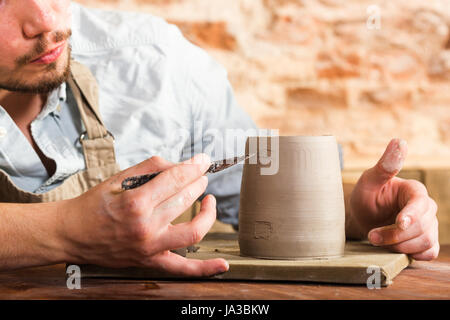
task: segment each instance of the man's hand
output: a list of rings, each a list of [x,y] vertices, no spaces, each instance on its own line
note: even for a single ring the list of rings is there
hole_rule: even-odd
[[[112,177],[78,197],[67,201],[70,208],[64,215],[64,236],[67,247],[67,256],[71,263],[88,263],[111,267],[125,267],[130,266],[147,267],[162,270],[171,274],[191,276],[207,276],[227,271],[228,263],[223,259],[202,260],[187,259],[169,251],[198,243],[210,229],[216,218],[216,199],[210,194],[202,200],[200,213],[190,222],[174,225],[170,224],[174,219],[190,207],[195,200],[205,192],[208,181],[204,174],[211,162],[207,155],[201,154],[186,162],[175,165],[158,157],[153,157]],[[158,171],[164,171],[149,182],[137,188],[125,191],[121,190],[121,181],[127,177]]]
[[[416,180],[406,180],[394,176],[401,170],[407,151],[407,145],[405,141],[398,139],[392,139],[382,157],[374,167],[364,172],[357,183],[351,195],[349,217],[353,224],[357,226],[359,234],[368,235],[369,241],[374,245],[386,247],[393,251],[411,254],[412,258],[419,260],[431,260],[436,258],[439,252],[437,206],[434,200],[430,198],[424,185]]]

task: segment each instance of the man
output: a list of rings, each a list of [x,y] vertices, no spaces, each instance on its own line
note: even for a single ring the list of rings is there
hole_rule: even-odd
[[[217,217],[236,226],[238,208],[241,167],[237,166],[206,178],[204,174],[210,163],[208,156],[201,154],[189,159],[199,145],[207,154],[218,143],[214,132],[235,128],[255,129],[253,122],[237,105],[225,72],[205,52],[186,41],[175,27],[149,15],[109,12],[84,8],[67,0],[0,0],[0,169],[0,193],[3,197],[0,209],[0,270],[63,262],[88,263],[114,267],[137,266],[163,269],[171,273],[197,276],[225,272],[229,266],[224,259],[201,261],[184,258],[168,250],[193,245],[202,239]],[[346,217],[346,235],[351,238],[368,238],[373,244],[409,254],[416,259],[430,260],[437,257],[439,250],[435,202],[429,197],[424,186],[416,181],[396,178],[408,150],[403,140],[393,139],[376,166],[366,171],[359,180],[348,202]],[[121,181],[126,177],[163,170],[155,179],[136,189],[121,191]],[[203,197],[200,212],[192,222],[175,225],[169,224],[205,192],[215,194]],[[223,145],[225,150],[234,147]]]

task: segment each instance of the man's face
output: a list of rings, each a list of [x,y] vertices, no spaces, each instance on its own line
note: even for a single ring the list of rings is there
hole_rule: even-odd
[[[47,93],[56,88],[67,79],[70,72],[69,62],[70,58],[70,50],[68,39],[71,33],[70,28],[70,0],[0,0],[0,89],[33,93]]]

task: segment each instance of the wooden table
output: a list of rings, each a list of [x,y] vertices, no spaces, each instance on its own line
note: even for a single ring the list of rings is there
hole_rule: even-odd
[[[396,277],[393,284],[386,288],[369,290],[365,286],[347,285],[335,285],[308,283],[255,282],[245,281],[164,281],[101,279],[82,279],[80,290],[70,290],[66,288],[65,265],[59,265],[40,267],[0,273],[0,299],[253,299],[400,299],[450,299],[450,245],[443,245],[438,259],[431,262],[415,262]]]

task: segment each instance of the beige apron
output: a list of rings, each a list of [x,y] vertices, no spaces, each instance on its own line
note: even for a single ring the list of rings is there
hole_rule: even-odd
[[[0,202],[28,203],[33,202],[47,202],[73,198],[81,194],[120,171],[118,164],[116,162],[114,150],[114,139],[102,122],[99,111],[98,100],[98,90],[97,83],[95,79],[88,68],[73,60],[71,62],[71,74],[67,82],[73,93],[85,127],[86,131],[81,134],[80,141],[82,145],[86,167],[86,170],[80,171],[72,175],[68,178],[59,186],[45,193],[40,194],[28,192],[15,185],[9,176],[5,171],[0,169]]]

